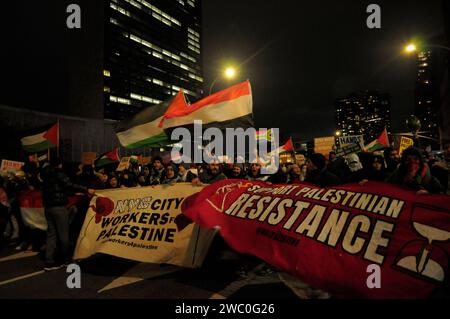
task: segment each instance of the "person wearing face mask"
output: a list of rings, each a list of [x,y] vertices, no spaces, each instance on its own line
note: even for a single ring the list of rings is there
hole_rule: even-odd
[[[361,162],[357,154],[353,153],[345,156],[345,161],[347,165],[349,170],[348,177],[348,182],[353,183],[357,183],[362,181],[366,179],[366,175]]]
[[[410,147],[403,152],[400,163],[397,169],[387,178],[387,182],[405,187],[411,189],[416,190],[418,194],[429,193],[442,193],[443,188],[437,179],[431,175],[430,169],[423,159],[422,155],[419,150],[413,147]]]

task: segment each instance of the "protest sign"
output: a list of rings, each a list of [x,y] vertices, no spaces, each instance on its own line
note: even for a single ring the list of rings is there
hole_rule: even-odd
[[[328,157],[329,153],[333,148],[335,144],[335,140],[334,136],[329,136],[331,137],[326,137],[314,138],[314,152],[316,153],[320,153],[327,157]]]
[[[129,168],[131,157],[122,157],[120,162],[116,170],[117,171],[123,171]]]
[[[413,139],[407,137],[401,136],[400,141],[399,152],[399,156],[401,156],[404,150],[405,150],[410,147],[414,145],[414,143]]]
[[[354,144],[359,145],[360,145],[361,149],[365,148],[364,147],[364,144],[363,135],[350,135],[348,136],[342,136],[338,137],[338,142],[341,147]]]
[[[21,169],[21,167],[25,164],[22,162],[7,160],[3,159],[5,160],[2,160],[0,170],[1,174],[14,173]]]

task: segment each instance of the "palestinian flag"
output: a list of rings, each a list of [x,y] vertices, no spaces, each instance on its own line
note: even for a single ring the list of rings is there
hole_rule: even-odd
[[[47,222],[45,216],[44,207],[42,201],[42,193],[39,191],[35,191],[27,190],[20,192],[18,198],[20,207],[20,211],[22,219],[25,225],[33,229],[47,230]]]
[[[385,127],[383,131],[381,134],[378,138],[367,145],[365,146],[364,151],[369,152],[373,152],[377,150],[383,149],[387,147],[389,147],[389,141],[387,131]]]
[[[283,145],[277,149],[278,153],[289,152],[293,151],[294,147],[293,148],[293,143],[292,138],[288,138],[290,139]]]
[[[184,127],[193,125],[195,120],[201,120],[203,128],[214,127],[221,129],[228,128],[246,128],[254,126],[252,115],[252,96],[250,82],[246,81],[211,95],[193,104],[189,105],[181,103],[174,103],[169,107],[160,124],[160,128],[170,129],[182,126]]]
[[[131,149],[143,147],[158,147],[163,146],[169,143],[168,137],[164,131],[159,125],[164,115],[170,106],[179,104],[184,108],[186,105],[184,95],[181,90],[176,96],[159,104],[148,107],[139,112],[129,119],[116,124],[115,131],[121,145],[126,148]]]
[[[59,142],[59,125],[60,124],[56,123],[49,128],[41,130],[36,134],[31,135],[21,138],[21,144],[25,151],[32,153],[40,152],[41,151],[58,146]]]
[[[270,142],[272,141],[272,129],[268,129],[270,130],[265,130],[257,131],[256,134],[256,141],[263,140]]]
[[[95,167],[102,167],[106,165],[120,162],[120,160],[118,154],[118,148],[115,148],[115,149],[105,153],[101,155],[94,161]]]

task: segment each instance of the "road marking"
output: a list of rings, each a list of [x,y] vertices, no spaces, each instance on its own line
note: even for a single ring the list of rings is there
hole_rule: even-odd
[[[38,252],[30,251],[24,251],[14,254],[10,255],[6,257],[0,258],[0,262],[8,261],[18,259],[30,257],[38,255]]]
[[[36,276],[45,272],[46,271],[42,270],[40,271],[39,271],[24,275],[10,279],[0,282],[0,286],[4,285],[17,281],[21,280],[35,276]]]
[[[159,264],[139,263],[121,276],[115,279],[106,286],[96,292],[99,293],[108,290],[132,284],[137,282],[156,277],[171,273],[182,270],[183,268],[175,266],[170,265],[166,265],[162,266]]]

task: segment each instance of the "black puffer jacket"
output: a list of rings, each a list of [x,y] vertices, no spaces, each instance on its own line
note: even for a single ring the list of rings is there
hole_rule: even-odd
[[[46,167],[41,174],[43,181],[42,189],[43,195],[43,206],[48,207],[64,206],[68,204],[67,194],[69,191],[74,192],[79,192],[86,193],[88,188],[71,182],[67,175],[58,169],[51,167]]]

